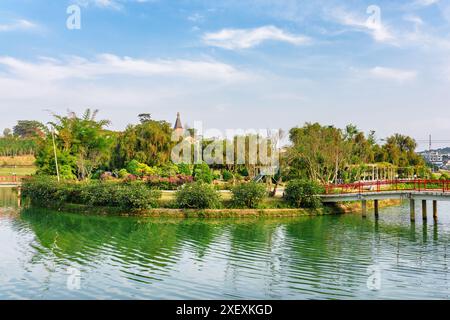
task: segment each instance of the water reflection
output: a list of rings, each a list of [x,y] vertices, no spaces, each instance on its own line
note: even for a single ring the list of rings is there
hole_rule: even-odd
[[[171,220],[167,219],[108,217],[71,214],[39,209],[24,209],[19,216],[0,215],[0,298],[79,298],[83,299],[104,298],[197,299],[226,298],[276,299],[395,298],[447,298],[449,293],[447,246],[449,238],[450,219],[441,211],[439,223],[428,224],[418,221],[414,225],[409,222],[408,207],[381,209],[379,220],[352,215],[286,219]],[[372,266],[380,267],[382,279],[380,290],[372,291],[367,286],[368,269]],[[81,290],[68,290],[66,284],[68,267],[78,268],[81,273]]]

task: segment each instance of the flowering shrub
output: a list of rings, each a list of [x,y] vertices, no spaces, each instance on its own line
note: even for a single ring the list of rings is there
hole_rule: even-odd
[[[142,179],[147,183],[150,188],[154,189],[165,190],[175,190],[182,185],[193,182],[193,177],[179,174],[178,175],[170,177],[151,176],[147,176]]]

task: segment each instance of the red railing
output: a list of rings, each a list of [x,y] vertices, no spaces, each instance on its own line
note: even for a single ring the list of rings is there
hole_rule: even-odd
[[[331,184],[325,185],[326,194],[358,193],[370,192],[393,191],[403,190],[410,191],[433,191],[450,192],[450,180],[436,180],[416,179],[412,180],[406,179],[401,179],[397,180],[364,181],[345,184]]]
[[[19,176],[0,176],[0,184],[14,183],[18,183],[25,177]]]

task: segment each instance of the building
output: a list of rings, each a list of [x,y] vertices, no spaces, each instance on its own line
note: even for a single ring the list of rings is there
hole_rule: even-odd
[[[177,116],[176,121],[174,127],[174,131],[181,136],[182,135],[184,131],[181,120],[179,111],[178,113],[177,111]]]
[[[440,167],[444,164],[443,155],[442,155],[437,151],[432,151],[424,153],[424,157],[426,161],[433,165]]]

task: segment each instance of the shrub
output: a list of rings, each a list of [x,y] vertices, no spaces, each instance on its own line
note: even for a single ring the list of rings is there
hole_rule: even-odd
[[[118,177],[122,179],[127,177],[129,174],[127,170],[126,169],[122,169],[118,171]]]
[[[189,183],[193,182],[193,176],[177,175],[172,177],[167,178],[156,176],[148,176],[144,177],[144,180],[150,188],[154,189],[163,190],[176,190],[181,186],[187,183]]]
[[[196,164],[194,167],[194,177],[195,181],[201,181],[207,183],[211,183],[213,180],[213,174],[211,170],[208,165],[209,164],[203,163],[201,164]]]
[[[144,209],[153,208],[158,206],[158,200],[161,195],[160,191],[149,189],[144,183],[140,182],[119,183],[113,182],[102,182],[94,181],[87,183],[63,182],[57,182],[55,179],[46,177],[32,178],[25,180],[22,187],[23,191],[23,196],[31,199],[32,203],[48,206],[55,206],[63,203],[86,204],[94,206],[104,206],[137,209]]]
[[[189,164],[183,163],[179,164],[178,163],[178,168],[179,174],[181,174],[185,176],[191,176],[193,173],[192,167]]]
[[[127,172],[137,176],[142,177],[146,175],[155,175],[159,174],[158,169],[154,167],[151,167],[143,163],[141,163],[136,160],[132,160],[127,164],[126,168]]]
[[[195,209],[211,209],[220,207],[220,196],[217,192],[213,187],[201,181],[187,184],[176,192],[176,205],[178,208]]]
[[[234,176],[233,175],[230,171],[226,170],[225,169],[222,173],[222,177],[224,181],[228,181],[233,180]]]
[[[233,206],[241,208],[257,208],[261,203],[264,199],[266,195],[266,189],[264,185],[253,182],[241,184],[233,188],[232,191],[233,194],[232,199]]]
[[[323,187],[317,183],[313,181],[300,179],[289,181],[286,187],[285,194],[285,199],[290,205],[298,208],[302,207],[307,208],[316,208],[321,206],[321,199],[317,196],[323,192]]]

